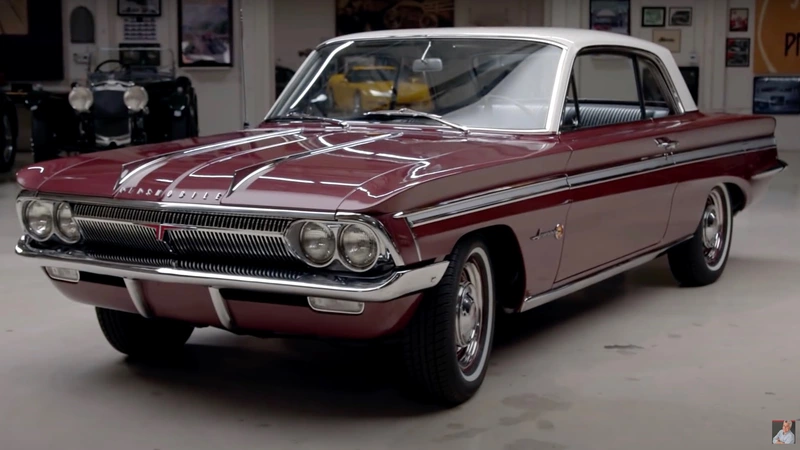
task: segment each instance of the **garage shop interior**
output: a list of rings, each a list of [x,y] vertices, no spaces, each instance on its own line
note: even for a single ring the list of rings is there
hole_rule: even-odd
[[[751,449],[774,444],[795,444],[800,413],[800,348],[797,343],[800,206],[800,0],[0,0],[0,369],[0,450],[283,449]]]

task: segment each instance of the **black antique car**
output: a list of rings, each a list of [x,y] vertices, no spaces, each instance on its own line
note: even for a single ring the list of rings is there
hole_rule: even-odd
[[[18,120],[14,103],[11,100],[4,92],[0,91],[0,173],[7,172],[13,167],[15,160],[17,151],[18,129]]]
[[[69,92],[49,92],[35,88],[25,100],[32,112],[31,145],[35,162],[57,158],[62,152],[81,153],[112,149],[132,145],[170,141],[198,135],[197,98],[191,82],[186,76],[176,76],[175,60],[171,51],[145,47],[135,48],[101,49],[93,60],[100,62],[87,64],[90,70],[84,83],[74,83]]]

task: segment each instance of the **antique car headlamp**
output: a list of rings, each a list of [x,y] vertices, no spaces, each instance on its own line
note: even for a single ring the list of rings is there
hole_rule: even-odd
[[[93,94],[91,90],[82,86],[73,87],[68,96],[68,100],[71,107],[78,112],[87,112],[93,104]]]
[[[69,243],[77,242],[80,238],[80,233],[78,225],[74,218],[70,207],[68,203],[59,203],[56,209],[55,220],[56,229],[62,239]]]
[[[147,92],[142,86],[132,86],[125,91],[123,98],[124,103],[129,110],[133,112],[140,112],[147,106],[149,99]]]
[[[26,229],[31,236],[37,240],[46,240],[52,235],[54,226],[53,211],[53,207],[52,203],[37,201],[32,201],[26,205],[24,210],[23,221]]]
[[[340,258],[350,267],[357,270],[364,270],[370,268],[375,262],[378,256],[378,242],[375,233],[366,226],[358,224],[352,224],[344,227],[340,232],[338,245]]]
[[[306,222],[301,229],[299,238],[300,242],[300,246],[304,255],[312,264],[319,265],[324,265],[331,261],[334,255],[336,243],[334,234],[327,226],[314,222]]]

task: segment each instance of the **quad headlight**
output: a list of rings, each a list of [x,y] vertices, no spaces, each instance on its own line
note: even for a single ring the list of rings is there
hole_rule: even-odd
[[[374,232],[365,226],[358,224],[354,224],[343,227],[339,234],[338,245],[339,254],[346,264],[353,268],[361,270],[371,267],[376,261],[378,254],[378,242]]]
[[[78,112],[87,112],[93,104],[93,94],[91,90],[82,86],[73,87],[68,96],[68,100],[71,107]]]
[[[79,226],[74,218],[69,204],[61,202],[55,203],[37,200],[34,200],[27,203],[22,210],[22,218],[23,225],[28,234],[34,239],[40,241],[44,241],[50,239],[54,234],[60,238],[64,243],[76,243],[80,238],[80,231]]]
[[[328,223],[308,221],[297,224],[289,233],[288,237],[297,254],[310,265],[316,267],[326,267],[336,261],[350,270],[360,272],[367,271],[375,265],[381,253],[381,243],[375,231],[365,224],[357,223],[346,224],[332,222]]]
[[[147,92],[142,86],[132,86],[126,90],[123,96],[123,101],[128,109],[133,112],[140,112],[147,106],[149,99]]]

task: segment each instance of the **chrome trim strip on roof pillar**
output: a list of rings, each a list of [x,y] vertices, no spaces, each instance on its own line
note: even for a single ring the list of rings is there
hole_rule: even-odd
[[[405,218],[411,227],[415,227],[491,208],[561,191],[570,188],[577,188],[665,169],[684,164],[688,164],[721,157],[725,157],[748,152],[760,151],[775,148],[776,142],[774,137],[764,137],[682,152],[665,154],[624,165],[572,175],[535,183],[504,187],[474,194],[413,212],[401,212],[394,215],[395,218]]]
[[[222,295],[218,288],[210,287],[209,292],[215,311],[220,322],[225,329],[232,330],[235,326],[235,324],[230,311],[226,300]]]
[[[151,318],[152,314],[146,302],[143,291],[141,282],[139,280],[128,278],[124,278],[124,283],[128,291],[134,305],[139,314],[145,318]]]
[[[77,250],[63,251],[38,249],[31,246],[29,237],[22,235],[15,248],[15,254],[36,259],[44,266],[67,268],[98,274],[120,277],[125,279],[134,300],[144,298],[136,288],[140,280],[197,285],[219,289],[228,288],[297,295],[323,297],[364,302],[385,302],[434,287],[440,282],[449,265],[447,260],[412,269],[399,269],[377,278],[335,275],[328,276],[312,274],[296,279],[236,275],[122,263],[96,259]],[[139,313],[148,314],[147,309],[142,309]]]

